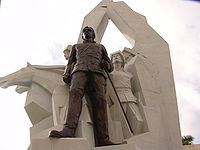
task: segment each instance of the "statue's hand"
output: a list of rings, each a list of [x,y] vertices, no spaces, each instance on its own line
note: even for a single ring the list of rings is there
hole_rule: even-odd
[[[104,70],[108,72],[112,72],[113,71],[113,67],[111,63],[108,62],[103,59],[101,62],[101,65]]]
[[[63,81],[67,84],[69,84],[71,81],[71,76],[68,74],[64,74],[63,77]]]

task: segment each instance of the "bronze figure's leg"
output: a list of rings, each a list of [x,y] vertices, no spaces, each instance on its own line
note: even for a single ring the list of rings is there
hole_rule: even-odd
[[[101,75],[96,73],[92,73],[90,77],[90,82],[91,87],[89,95],[91,95],[91,98],[90,98],[92,106],[93,112],[93,116],[94,127],[97,139],[97,146],[104,146],[109,145],[113,145],[115,144],[110,141],[109,140],[108,125],[107,108],[107,104],[105,96],[105,83],[106,85],[105,78]]]
[[[75,135],[75,133],[78,123],[82,108],[82,98],[84,94],[84,88],[87,81],[87,73],[83,72],[77,72],[73,74],[70,89],[69,102],[69,106],[67,115],[67,119],[64,125],[64,127],[62,131],[58,131],[54,130],[51,131],[49,137],[55,137],[59,138],[64,137],[74,137]]]

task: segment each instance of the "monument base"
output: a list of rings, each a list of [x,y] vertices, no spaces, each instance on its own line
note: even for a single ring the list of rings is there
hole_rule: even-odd
[[[86,138],[39,138],[35,139],[32,139],[31,141],[31,145],[30,145],[28,150],[142,150],[136,146],[135,145],[134,143],[118,145],[109,146],[95,147],[91,147],[89,143]]]
[[[30,147],[30,150],[89,150],[91,149],[89,145],[89,144],[85,138],[53,138],[41,138],[43,139],[37,138],[39,139],[32,139]]]
[[[142,150],[136,146],[134,146],[136,145],[132,143],[130,144],[124,144],[120,145],[110,146],[97,147],[90,149],[93,150]]]

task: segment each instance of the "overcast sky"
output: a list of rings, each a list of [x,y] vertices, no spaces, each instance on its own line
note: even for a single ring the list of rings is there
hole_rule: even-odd
[[[1,0],[0,17],[0,77],[16,71],[26,66],[28,60],[31,64],[46,65],[65,65],[66,63],[62,51],[69,44],[76,44],[84,16],[98,4],[101,0],[22,0]],[[200,73],[199,69],[200,59],[200,50],[199,46],[200,38],[200,3],[191,1],[177,0],[124,0],[132,9],[147,17],[148,23],[169,43],[176,87],[177,98],[178,100],[180,120],[182,135],[190,134],[195,137],[195,143],[200,143],[200,130],[199,126],[200,122]],[[26,99],[26,93],[20,94],[15,93],[15,87],[10,87],[7,89],[0,89],[0,119],[1,117],[0,130],[1,134],[0,139],[0,150],[25,150],[29,144],[29,130],[31,124],[23,107]],[[127,47],[132,47],[128,42],[111,22],[107,29],[102,41],[109,53]]]

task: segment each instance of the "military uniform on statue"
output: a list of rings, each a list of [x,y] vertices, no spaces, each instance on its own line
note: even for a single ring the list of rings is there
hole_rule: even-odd
[[[55,137],[59,138],[64,137],[74,137],[76,128],[77,128],[79,118],[82,108],[82,98],[86,93],[91,101],[93,117],[94,127],[94,132],[97,139],[96,144],[98,146],[114,145],[109,139],[108,128],[107,109],[106,111],[107,105],[105,96],[106,90],[105,86],[106,84],[106,75],[104,69],[108,72],[112,72],[113,68],[112,64],[109,58],[106,50],[104,46],[95,42],[95,35],[94,30],[90,27],[85,27],[83,30],[83,43],[73,45],[72,50],[70,54],[69,60],[63,78],[64,82],[67,83],[71,82],[70,89],[69,101],[69,105],[66,122],[62,131],[51,130],[49,137]]]

